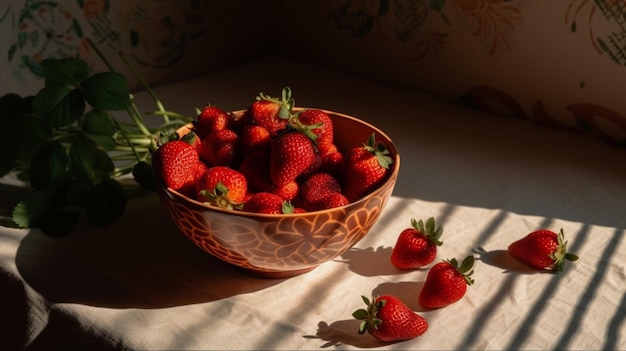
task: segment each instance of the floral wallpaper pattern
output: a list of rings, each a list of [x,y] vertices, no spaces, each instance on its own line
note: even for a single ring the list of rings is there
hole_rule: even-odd
[[[626,0],[569,0],[562,2],[563,10],[553,17],[540,13],[546,2],[525,0],[331,0],[325,5],[338,31],[347,33],[355,40],[367,39],[369,43],[394,43],[404,51],[403,69],[417,71],[416,76],[428,68],[445,70],[450,68],[450,61],[445,64],[435,64],[436,60],[450,60],[448,52],[481,52],[485,65],[467,64],[467,69],[476,71],[467,87],[448,96],[459,102],[478,109],[533,120],[543,125],[596,135],[609,142],[626,146],[626,108],[621,99],[613,99],[611,107],[595,100],[610,93],[616,95],[626,87],[609,84],[601,77],[607,71],[615,71],[626,77]],[[565,102],[555,114],[551,96],[537,96],[524,103],[520,94],[509,89],[513,82],[492,78],[499,74],[485,63],[514,62],[513,70],[523,67],[526,62],[516,62],[514,55],[530,55],[528,42],[542,39],[526,35],[527,27],[534,24],[543,26],[552,32],[565,31],[570,34],[542,49],[567,50],[570,42],[584,43],[584,47],[577,44],[575,55],[594,57],[596,63],[601,63],[601,68],[592,64],[571,68],[573,72],[593,79],[583,78],[562,91],[572,91],[571,98],[578,96],[583,100]],[[570,72],[563,72],[563,80],[571,80]],[[591,93],[589,81],[593,81],[597,89]],[[545,55],[550,58],[550,52],[537,52],[536,55]],[[563,63],[551,62],[555,70]],[[442,89],[433,88],[434,92],[441,93]],[[533,92],[525,91],[524,95],[530,96]]]
[[[97,69],[106,69],[90,44],[89,40],[108,56],[116,56],[119,51],[132,58],[132,64],[146,72],[150,81],[159,79],[168,68],[182,68],[190,71],[206,69],[211,60],[221,63],[225,63],[225,58],[212,57],[204,61],[194,57],[198,50],[193,44],[201,45],[200,53],[208,52],[206,45],[215,45],[214,49],[235,47],[237,38],[251,37],[248,32],[256,27],[258,20],[254,19],[254,1],[238,0],[226,3],[195,0],[156,0],[152,1],[132,0],[121,1],[105,0],[15,0],[0,4],[0,56],[8,66],[2,67],[3,80],[17,83],[16,87],[33,85],[34,79],[41,76],[40,63],[45,58],[79,57]],[[233,36],[234,42],[229,44],[224,38],[224,30]],[[256,53],[257,46],[250,45],[249,54]],[[240,19],[244,25],[236,21],[228,21],[229,17]],[[221,16],[213,16],[212,12],[218,12]],[[250,23],[249,29],[244,23]],[[169,80],[177,79],[173,75]]]

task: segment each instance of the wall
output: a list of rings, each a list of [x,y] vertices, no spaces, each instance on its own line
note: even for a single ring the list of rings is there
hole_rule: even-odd
[[[626,146],[626,0],[571,0],[557,1],[523,0],[350,0],[292,1],[281,0],[281,13],[274,25],[284,28],[282,41],[293,43],[292,55],[302,59],[318,62],[412,89],[423,89],[476,108],[533,120],[542,124],[596,135],[612,143]]]
[[[241,61],[267,52],[269,34],[267,16],[259,16],[259,11],[263,11],[263,3],[252,0],[208,1],[192,0],[157,0],[153,1],[131,0],[5,0],[0,5],[0,96],[10,92],[26,95],[35,93],[42,87],[40,62],[47,58],[79,57],[85,60],[96,70],[107,69],[87,40],[94,42],[116,69],[124,73],[135,88],[139,83],[132,79],[118,55],[121,50],[145,80],[154,85],[184,79],[240,63]]]

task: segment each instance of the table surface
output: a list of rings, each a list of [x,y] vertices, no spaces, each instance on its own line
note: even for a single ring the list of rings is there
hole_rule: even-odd
[[[252,277],[202,252],[177,231],[154,194],[132,199],[122,219],[109,227],[95,228],[81,221],[75,232],[64,238],[47,238],[37,229],[15,229],[9,221],[13,204],[28,191],[13,175],[0,179],[0,290],[0,338],[8,348],[73,347],[96,349],[429,349],[626,349],[626,216],[626,150],[614,147],[592,137],[541,127],[527,121],[468,110],[422,93],[397,89],[346,74],[277,57],[266,57],[239,67],[155,89],[168,109],[190,114],[208,102],[233,110],[245,108],[260,91],[276,96],[284,85],[291,86],[298,106],[326,108],[355,116],[376,124],[393,138],[401,154],[401,170],[396,188],[381,217],[369,234],[349,251],[305,274],[287,279],[263,279]],[[401,272],[392,266],[388,258],[399,232],[410,225],[410,219],[434,217],[445,228],[437,260],[475,255],[475,283],[458,303],[429,312],[420,307],[416,300],[429,268]],[[429,330],[419,338],[397,343],[381,343],[369,335],[357,335],[358,323],[350,314],[362,306],[361,295],[395,294],[429,322]],[[505,250],[509,243],[540,227],[565,232],[570,251],[582,257],[557,275],[532,271],[511,258]],[[139,105],[150,109],[147,94],[138,93]]]

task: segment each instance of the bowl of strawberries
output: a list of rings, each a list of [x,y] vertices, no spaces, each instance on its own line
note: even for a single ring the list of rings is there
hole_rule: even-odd
[[[210,104],[201,110],[194,122],[178,129],[175,137],[160,145],[151,157],[159,198],[176,226],[188,239],[202,250],[255,276],[271,278],[285,278],[305,273],[345,252],[365,236],[380,216],[394,188],[399,170],[399,154],[392,140],[380,129],[355,117],[323,109],[295,107],[290,88],[285,87],[280,98],[260,94],[246,110],[228,112]]]

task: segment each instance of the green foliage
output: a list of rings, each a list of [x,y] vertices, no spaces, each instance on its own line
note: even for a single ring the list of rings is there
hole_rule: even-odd
[[[163,110],[160,101],[154,99],[160,110],[153,114],[163,117],[166,127],[151,129],[146,126],[131,98],[127,81],[117,72],[100,72],[91,74],[89,66],[80,58],[44,60],[41,64],[45,85],[35,96],[21,97],[15,94],[6,94],[0,98],[0,122],[5,127],[0,130],[0,178],[11,172],[17,172],[30,182],[33,192],[18,203],[13,210],[13,221],[21,228],[38,227],[48,236],[62,236],[70,233],[83,214],[93,225],[108,225],[123,215],[128,197],[137,188],[154,189],[150,162],[151,154],[162,135],[169,135],[180,126],[190,122],[191,118]],[[108,111],[126,110],[134,123],[120,123]],[[131,173],[138,184],[134,187],[125,188],[115,179]]]

